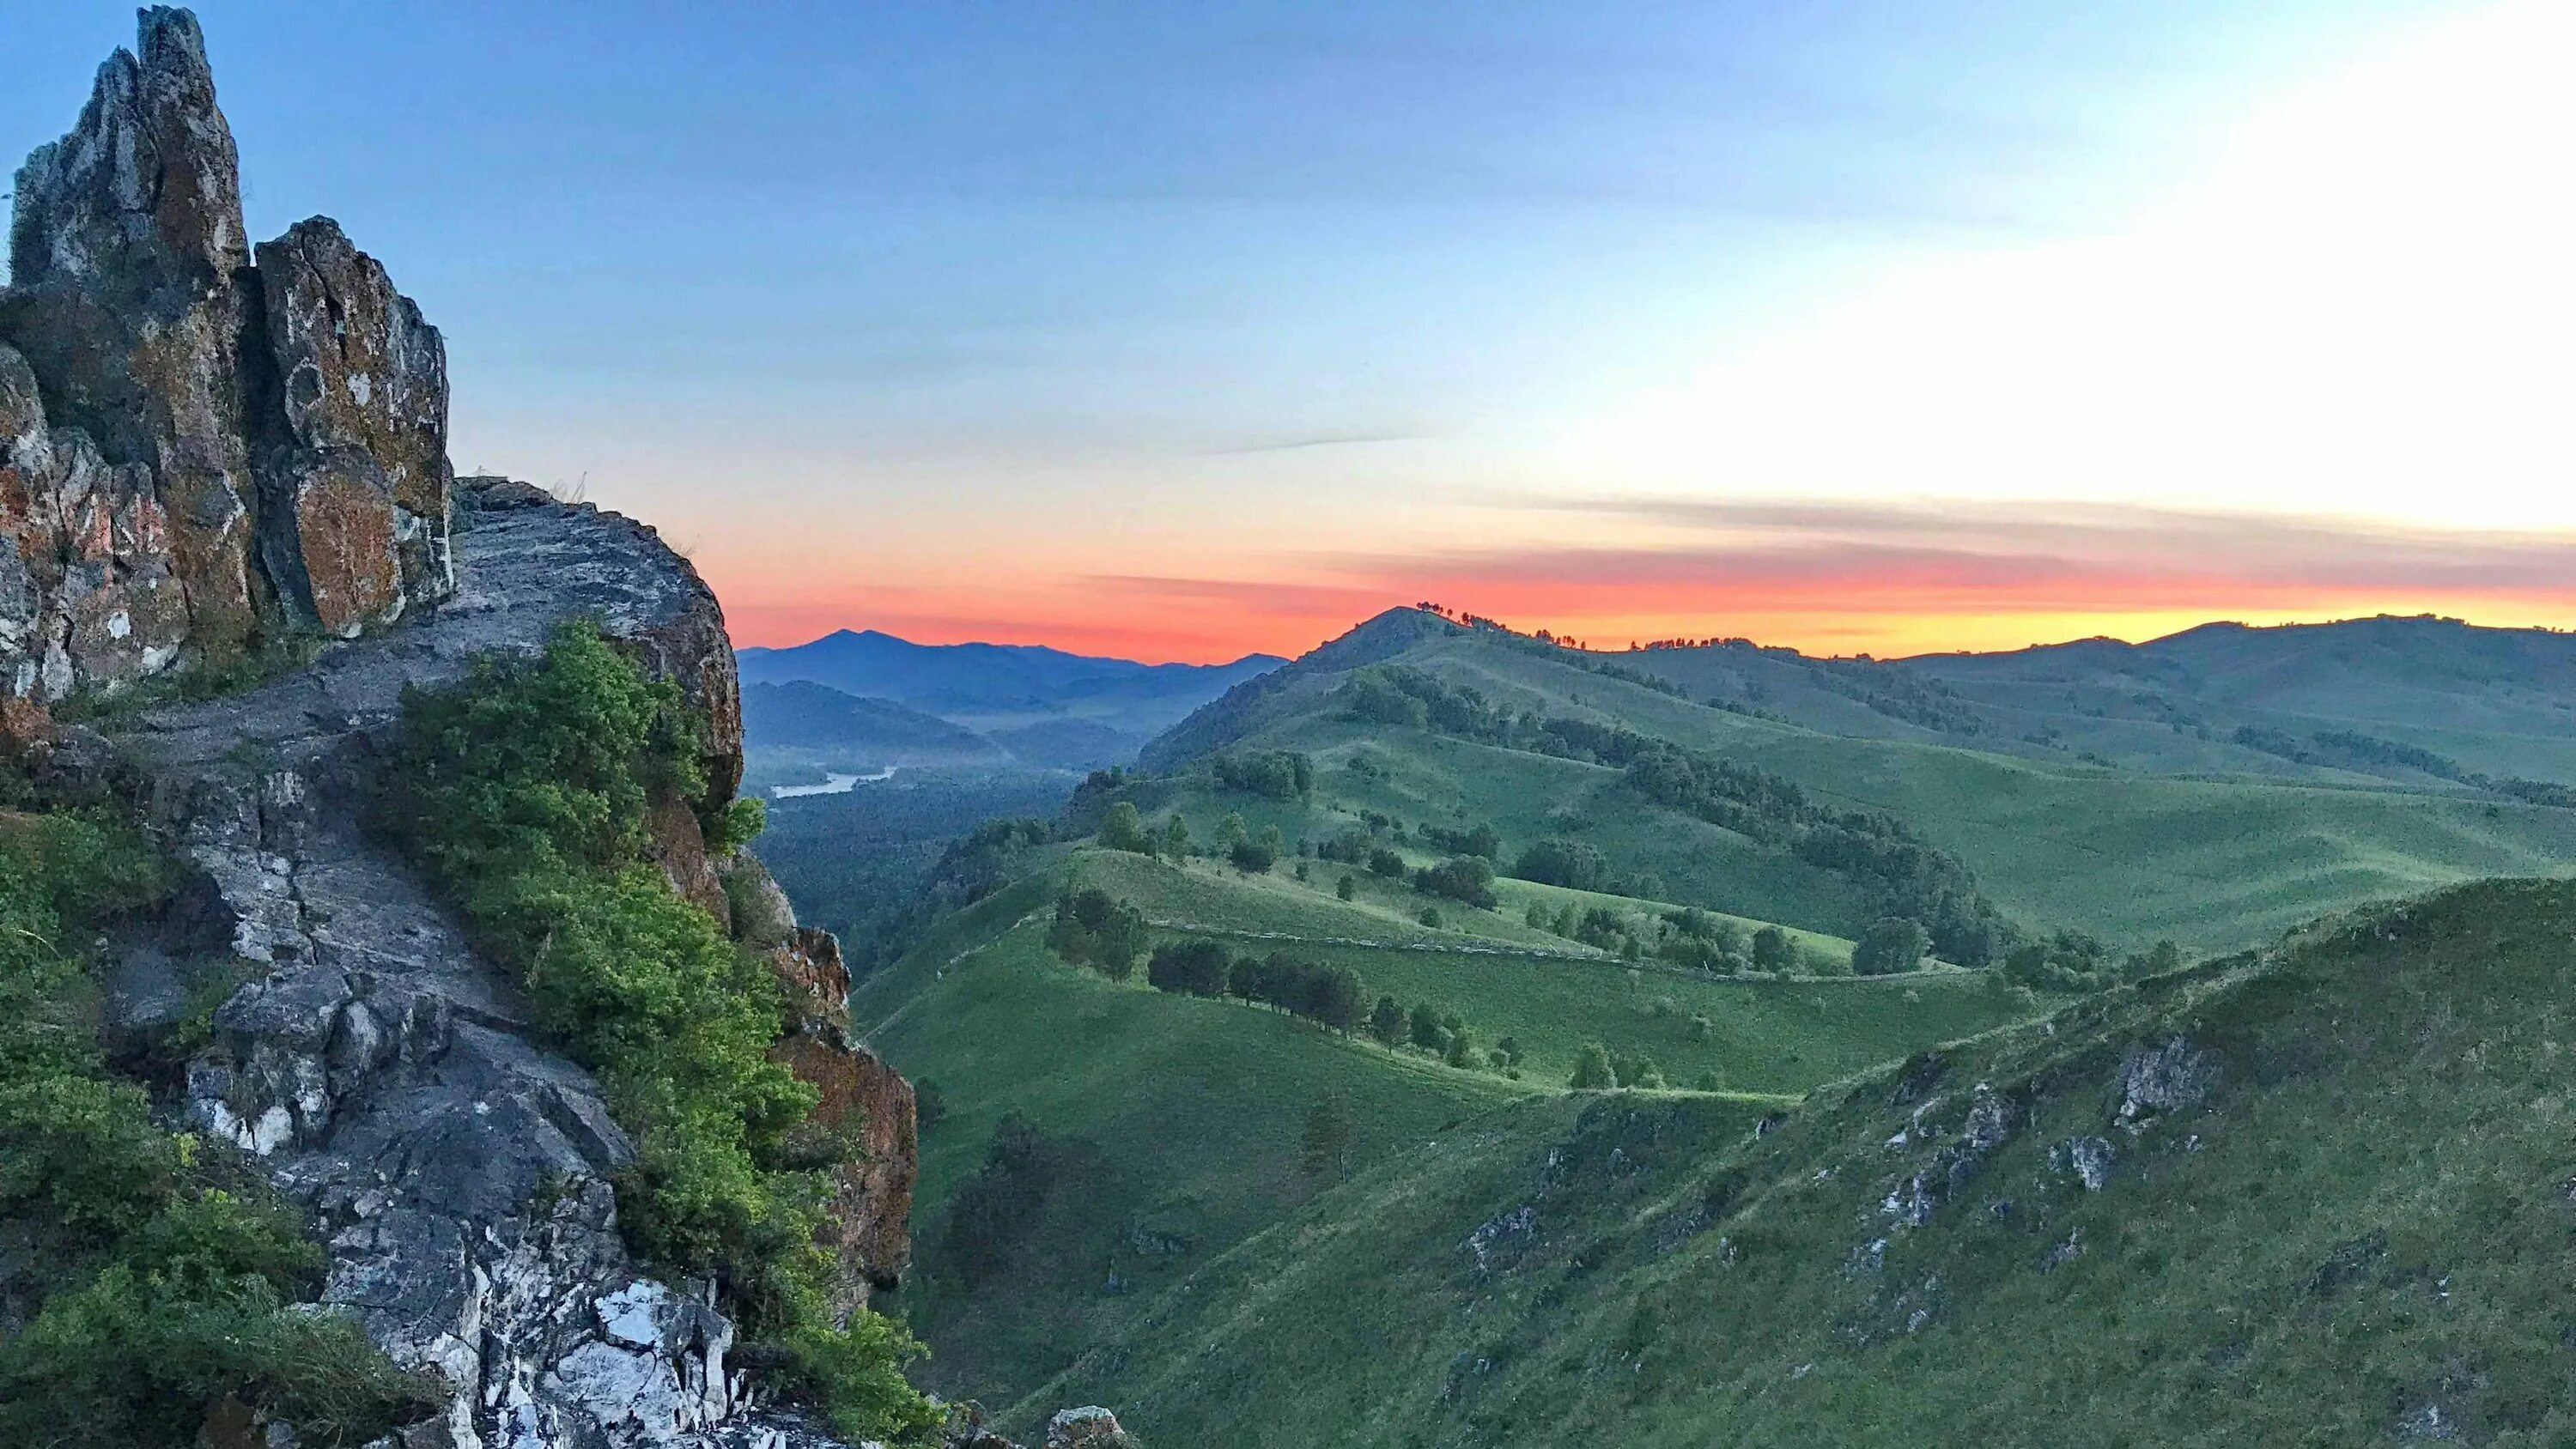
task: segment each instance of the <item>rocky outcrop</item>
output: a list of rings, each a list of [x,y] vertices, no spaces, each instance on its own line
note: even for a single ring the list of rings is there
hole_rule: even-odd
[[[186,10],[141,11],[137,47],[109,58],[73,131],[33,152],[16,175],[9,288],[0,291],[0,694],[53,700],[77,689],[113,690],[188,660],[221,665],[280,632],[306,627],[345,637],[449,593],[445,363],[439,335],[327,218],[306,222],[253,253],[244,235],[235,145],[219,108],[199,26]]]
[[[840,1317],[867,1304],[871,1289],[896,1288],[909,1261],[908,1214],[916,1169],[917,1107],[912,1085],[851,1037],[846,1004],[850,983],[837,940],[825,931],[793,927],[790,939],[768,953],[794,1017],[794,1028],[774,1046],[770,1055],[821,1094],[810,1127],[833,1147],[834,1192],[827,1230],[840,1270],[833,1308]]]
[[[323,1302],[353,1314],[400,1363],[437,1369],[456,1389],[443,1420],[414,1432],[413,1446],[808,1446],[832,1442],[813,1428],[763,1408],[730,1362],[733,1331],[703,1285],[665,1285],[645,1275],[622,1246],[608,1179],[633,1153],[587,1074],[537,1043],[512,984],[476,955],[451,915],[357,829],[346,804],[367,794],[406,686],[456,684],[480,652],[535,650],[564,619],[591,617],[648,663],[664,658],[642,640],[723,635],[711,594],[647,526],[517,486],[460,489],[456,596],[416,626],[331,647],[308,669],[235,697],[153,711],[114,744],[155,819],[199,877],[192,929],[129,954],[117,993],[125,1003],[174,1002],[185,994],[150,982],[240,958],[265,972],[218,1008],[212,1045],[188,1066],[184,1104],[199,1126],[252,1152],[316,1223],[330,1260]],[[838,954],[829,937],[788,919],[774,959],[806,994],[791,1062],[828,1097],[816,1130],[858,1137],[871,1151],[843,1177],[835,1234],[859,1286],[901,1269],[912,1159],[910,1088],[837,1031]],[[701,676],[697,688],[722,688],[730,673]],[[107,759],[105,748],[56,751]]]
[[[352,245],[334,220],[314,217],[256,250],[281,431],[260,464],[264,567],[322,630],[343,636],[402,612],[408,600],[441,598],[453,580],[447,535],[450,470],[446,449],[448,387],[443,342],[412,301],[396,293],[382,265]]]

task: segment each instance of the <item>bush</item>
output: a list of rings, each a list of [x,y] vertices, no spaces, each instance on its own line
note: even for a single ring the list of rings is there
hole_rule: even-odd
[[[1410,1012],[1407,1025],[1408,1039],[1412,1045],[1426,1050],[1439,1051],[1445,1044],[1448,1034],[1437,1011],[1427,1003],[1419,1003]]]
[[[1447,829],[1425,823],[1417,832],[1424,842],[1434,848],[1457,855],[1483,857],[1490,861],[1501,857],[1500,836],[1490,824],[1479,824],[1464,830]]]
[[[1751,961],[1754,969],[1782,974],[1788,971],[1793,963],[1794,951],[1793,943],[1786,933],[1777,926],[1765,925],[1754,932],[1751,943]]]
[[[1444,1062],[1454,1068],[1471,1069],[1480,1064],[1468,1032],[1462,1028],[1451,1033],[1444,1054]]]
[[[1372,848],[1368,860],[1369,867],[1372,873],[1386,878],[1402,878],[1408,871],[1401,855],[1391,848],[1380,846]]]
[[[1618,1087],[1635,1089],[1664,1087],[1665,1080],[1653,1060],[1641,1054],[1616,1053],[1611,1056],[1611,1065]]]
[[[920,1349],[900,1327],[865,1310],[836,1327],[825,1309],[832,1261],[816,1244],[829,1191],[822,1171],[789,1159],[785,1141],[814,1107],[815,1092],[766,1055],[783,1022],[776,984],[764,963],[731,945],[708,914],[674,896],[651,861],[643,826],[655,803],[686,802],[722,841],[757,816],[710,797],[702,763],[704,726],[672,684],[648,679],[586,624],[570,622],[536,659],[481,658],[456,690],[408,693],[376,820],[464,913],[484,947],[520,974],[541,1030],[599,1076],[613,1113],[636,1139],[637,1159],[617,1180],[620,1221],[631,1244],[650,1261],[727,1284],[744,1333],[787,1350],[789,1373],[851,1437],[915,1433],[931,1410],[901,1379],[902,1363]],[[1025,832],[1005,825],[1009,847]]]
[[[94,817],[10,816],[0,837],[0,1213],[45,1224],[34,1237],[51,1292],[0,1346],[0,1442],[100,1448],[195,1441],[210,1402],[227,1397],[294,1421],[312,1443],[357,1444],[427,1414],[443,1398],[434,1382],[396,1370],[346,1318],[292,1306],[318,1285],[319,1251],[301,1236],[298,1219],[226,1148],[164,1131],[152,1121],[144,1092],[110,1076],[85,1005],[91,977],[62,945],[161,895],[165,867],[135,833]],[[21,1251],[18,1268],[38,1265]]]
[[[1348,902],[1355,899],[1357,892],[1356,882],[1352,876],[1344,874],[1336,881],[1335,892],[1336,896],[1340,901]]]

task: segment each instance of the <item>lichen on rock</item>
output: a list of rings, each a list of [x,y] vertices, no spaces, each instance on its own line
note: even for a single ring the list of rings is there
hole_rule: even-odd
[[[453,588],[448,547],[447,380],[440,336],[326,217],[302,223],[255,253],[244,237],[236,148],[216,97],[201,30],[188,11],[158,7],[141,11],[137,47],[108,59],[73,130],[31,154],[16,176],[9,287],[0,290],[0,694],[56,700],[76,690],[112,691],[184,662],[223,666],[266,639],[305,628],[345,637],[443,597]]]

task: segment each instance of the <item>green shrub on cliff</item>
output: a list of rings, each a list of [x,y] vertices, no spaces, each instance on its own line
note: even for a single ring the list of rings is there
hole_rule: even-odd
[[[408,694],[381,821],[470,919],[488,949],[521,974],[541,1029],[599,1076],[613,1110],[637,1140],[638,1158],[617,1184],[622,1225],[638,1252],[679,1272],[712,1275],[726,1290],[746,1332],[787,1349],[793,1378],[850,1437],[887,1438],[925,1433],[936,1415],[902,1378],[902,1365],[922,1350],[899,1326],[862,1309],[846,1327],[832,1324],[823,1287],[833,1266],[816,1241],[829,1188],[824,1176],[788,1154],[785,1139],[815,1106],[815,1091],[766,1055],[784,1025],[778,988],[766,964],[727,940],[710,915],[676,896],[649,858],[645,821],[655,805],[677,801],[695,809],[713,844],[727,850],[759,825],[757,804],[706,801],[702,724],[673,685],[647,678],[586,624],[568,624],[534,660],[479,659],[468,682],[453,691]]]
[[[117,914],[151,903],[165,885],[161,863],[133,833],[92,817],[0,815],[0,1227],[31,1248],[6,1267],[13,1295],[31,1290],[42,1305],[20,1331],[0,1342],[0,1442],[77,1447],[193,1443],[213,1403],[226,1399],[290,1420],[315,1444],[359,1443],[430,1410],[431,1385],[395,1369],[347,1319],[291,1307],[317,1286],[320,1255],[289,1212],[229,1150],[157,1126],[142,1089],[110,1074],[92,1024],[93,974],[65,948]]]

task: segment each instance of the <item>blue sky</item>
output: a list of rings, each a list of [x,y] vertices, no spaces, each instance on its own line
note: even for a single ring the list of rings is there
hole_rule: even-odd
[[[2424,4],[1302,5],[1223,4],[327,5],[201,4],[256,237],[318,210],[338,216],[447,333],[455,382],[455,461],[569,487],[657,522],[701,557],[746,635],[769,643],[847,623],[941,637],[1004,633],[1172,656],[1305,645],[1377,594],[1447,581],[1459,606],[1511,616],[1510,560],[1569,537],[1563,498],[1975,495],[1972,435],[1918,477],[1904,455],[1852,453],[1828,479],[1690,434],[1709,372],[1827,337],[1861,355],[1888,351],[1852,301],[1910,287],[1938,295],[1953,264],[2018,276],[2154,228],[2224,172],[2261,116],[2493,7]],[[132,35],[126,6],[11,3],[0,150],[29,148],[70,123],[99,58]],[[2163,490],[2108,466],[2099,481],[2034,472],[2001,493],[2147,503]],[[1766,368],[1792,413],[1834,389],[1842,357]],[[1190,584],[1274,585],[1228,603],[1262,626],[1185,621]],[[1759,632],[1698,615],[1727,604],[1675,594],[1672,633]],[[1863,392],[1810,431],[1861,430],[1898,410]],[[1641,548],[1631,508],[1582,523],[1602,547]]]

